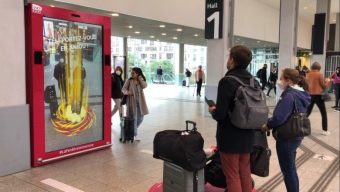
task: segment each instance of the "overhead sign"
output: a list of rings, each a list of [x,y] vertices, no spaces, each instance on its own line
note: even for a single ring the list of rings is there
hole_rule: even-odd
[[[225,0],[206,0],[206,6],[205,4],[206,9],[205,18],[205,38],[208,39],[218,39],[222,38],[223,20],[223,1]]]

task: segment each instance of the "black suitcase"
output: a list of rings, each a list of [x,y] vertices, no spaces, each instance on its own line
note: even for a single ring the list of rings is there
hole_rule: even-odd
[[[131,141],[132,144],[134,140],[134,119],[130,117],[122,117],[121,120],[121,136],[119,140],[124,143],[126,143],[126,141]]]
[[[186,86],[186,80],[183,80],[182,82],[182,86]]]

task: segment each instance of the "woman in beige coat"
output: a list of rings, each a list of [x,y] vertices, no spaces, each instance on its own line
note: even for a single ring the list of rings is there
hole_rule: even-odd
[[[133,117],[134,119],[134,133],[135,139],[134,137],[135,142],[140,140],[137,136],[137,128],[139,127],[143,120],[144,115],[148,114],[149,113],[144,94],[143,89],[147,87],[147,85],[145,77],[143,74],[141,69],[137,67],[133,67],[131,72],[131,76],[125,83],[122,89],[122,91],[124,95],[128,95],[126,102],[127,109],[127,116]]]

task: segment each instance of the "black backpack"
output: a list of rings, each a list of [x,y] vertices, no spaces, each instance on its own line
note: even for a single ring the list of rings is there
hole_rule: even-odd
[[[262,125],[267,123],[268,116],[269,110],[266,104],[266,97],[264,93],[259,86],[255,86],[256,81],[254,77],[251,77],[249,85],[244,83],[236,76],[229,75],[225,77],[238,81],[237,82],[241,84],[237,89],[235,96],[234,103],[234,107],[229,113],[230,118],[233,125],[241,129],[261,129]]]

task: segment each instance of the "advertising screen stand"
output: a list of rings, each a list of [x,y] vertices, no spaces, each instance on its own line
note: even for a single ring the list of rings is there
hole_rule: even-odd
[[[110,18],[69,10],[29,3],[26,7],[26,42],[27,88],[28,102],[30,106],[30,116],[32,159],[32,166],[39,166],[52,161],[87,152],[111,146],[111,93],[110,37]]]

